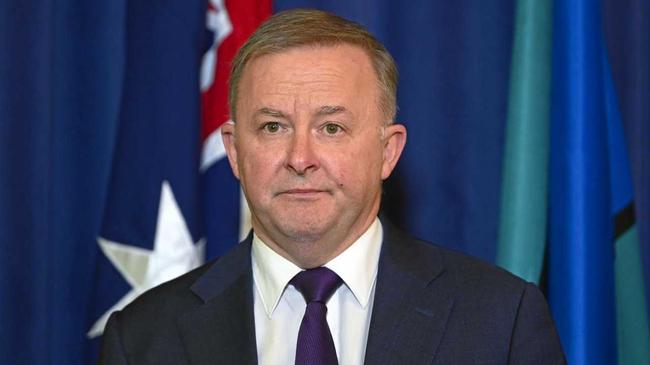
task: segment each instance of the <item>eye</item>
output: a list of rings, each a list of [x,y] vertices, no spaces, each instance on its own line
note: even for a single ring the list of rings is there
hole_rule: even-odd
[[[262,127],[263,130],[269,133],[276,133],[280,130],[281,126],[279,122],[266,122]]]
[[[324,131],[328,134],[333,135],[338,133],[341,132],[342,128],[339,125],[331,123],[329,123],[324,126]]]

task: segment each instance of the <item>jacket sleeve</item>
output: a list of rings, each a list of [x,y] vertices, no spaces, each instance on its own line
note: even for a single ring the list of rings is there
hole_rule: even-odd
[[[110,315],[102,337],[102,342],[98,365],[124,365],[128,363],[122,342],[122,339],[120,333],[120,312],[116,311]]]
[[[509,364],[566,364],[564,353],[552,318],[546,301],[543,295],[535,285],[529,283],[523,292],[519,306],[511,340],[509,358]]]

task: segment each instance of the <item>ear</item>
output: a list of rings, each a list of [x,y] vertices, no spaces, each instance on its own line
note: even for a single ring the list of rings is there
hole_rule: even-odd
[[[221,126],[221,131],[222,139],[233,174],[237,179],[241,179],[240,178],[237,160],[237,151],[235,137],[235,131],[236,127],[234,122],[228,121]]]
[[[381,176],[382,180],[386,179],[390,176],[398,161],[405,146],[407,134],[406,128],[400,124],[392,124],[386,127],[385,126],[383,143],[384,153]]]

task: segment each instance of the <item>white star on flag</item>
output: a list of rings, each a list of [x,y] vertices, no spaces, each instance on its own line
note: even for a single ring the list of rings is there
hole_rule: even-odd
[[[194,244],[185,220],[175,199],[171,187],[167,181],[163,181],[162,186],[153,251],[121,243],[111,241],[101,237],[97,239],[99,245],[103,252],[124,278],[133,288],[96,321],[87,334],[87,338],[93,338],[101,335],[111,313],[124,307],[142,293],[151,288],[181,275],[198,266],[203,262],[205,243],[203,239]]]

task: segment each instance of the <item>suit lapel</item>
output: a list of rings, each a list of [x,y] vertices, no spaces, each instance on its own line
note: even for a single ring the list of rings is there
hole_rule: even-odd
[[[383,219],[384,239],[379,264],[375,295],[366,351],[365,363],[370,364],[402,363],[409,364],[432,363],[438,346],[443,336],[448,317],[453,306],[453,300],[447,296],[445,290],[436,290],[444,271],[442,261],[437,249],[433,249],[404,235]]]
[[[191,364],[257,364],[257,356],[254,323],[252,286],[253,282],[250,258],[251,236],[247,239],[226,255],[219,259],[216,264],[195,282],[191,289],[203,300],[203,304],[179,317],[177,324]]]

